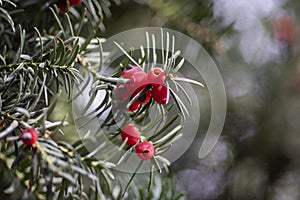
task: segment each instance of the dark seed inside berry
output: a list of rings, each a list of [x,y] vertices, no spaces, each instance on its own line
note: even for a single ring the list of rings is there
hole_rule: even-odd
[[[146,99],[146,94],[144,94],[138,99],[142,102],[144,102]]]
[[[158,75],[162,72],[158,69],[155,69],[154,72],[155,75]]]
[[[25,141],[30,141],[32,139],[32,135],[29,133],[25,133],[22,135],[22,139],[27,140]]]

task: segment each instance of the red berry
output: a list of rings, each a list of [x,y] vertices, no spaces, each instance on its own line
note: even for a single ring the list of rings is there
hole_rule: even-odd
[[[141,103],[138,101],[133,102],[129,107],[128,110],[131,111],[131,112],[136,110],[139,109],[140,105],[141,107]]]
[[[144,88],[145,86],[149,84],[147,76],[148,75],[143,72],[137,72],[133,74],[130,78],[130,85],[133,89],[133,91],[140,90]]]
[[[137,127],[131,124],[127,124],[129,125],[125,125],[122,129],[121,131],[121,135],[123,142],[127,137],[128,139],[126,144],[130,146],[132,146],[136,144],[139,140],[140,139],[140,135],[139,131]]]
[[[137,66],[132,66],[131,69],[124,69],[122,72],[122,77],[126,79],[130,79],[133,74],[137,72],[141,72],[141,69]]]
[[[166,73],[162,70],[164,69],[158,68],[155,68],[151,69],[148,73],[148,77],[149,83],[153,85],[154,86],[158,86],[163,84],[165,80],[166,76]]]
[[[70,5],[74,6],[80,4],[82,0],[69,0]]]
[[[137,156],[141,159],[143,160],[147,160],[151,158],[153,156],[155,149],[154,151],[154,147],[152,143],[147,141],[146,141],[139,143],[135,148]]]
[[[168,88],[164,85],[159,85],[161,86],[153,87],[152,90],[152,96],[155,101],[160,104],[167,104],[169,100],[170,94],[170,92]]]
[[[294,19],[291,17],[287,15],[285,15],[278,18],[273,22],[273,26],[275,37],[279,40],[284,42],[289,45],[291,45],[295,43],[297,39],[298,31],[298,27]]]
[[[67,0],[59,0],[57,4],[57,5],[61,12],[67,12],[68,10],[68,5]]]
[[[131,95],[132,93],[132,89],[130,85],[128,84],[119,84],[118,82],[116,90],[117,94],[121,97],[121,101],[123,102],[127,100]]]
[[[38,134],[34,128],[26,128],[28,129],[24,129],[21,134],[20,138],[23,143],[28,146],[30,146],[34,144],[37,140],[38,138]]]

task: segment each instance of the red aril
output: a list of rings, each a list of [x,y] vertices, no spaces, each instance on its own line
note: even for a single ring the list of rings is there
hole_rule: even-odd
[[[165,80],[166,76],[166,73],[162,70],[164,69],[158,68],[155,68],[151,69],[148,73],[148,79],[149,83],[153,85],[154,86],[158,86],[163,84]]]
[[[38,139],[38,135],[37,131],[33,128],[26,128],[28,129],[24,129],[21,134],[20,138],[23,143],[28,146],[30,146],[34,144],[37,140]]]
[[[140,108],[141,104],[139,101],[137,101],[133,102],[129,107],[128,110],[132,112]]]
[[[132,87],[133,91],[133,93],[138,90],[140,90],[147,86],[149,84],[147,74],[146,74],[143,72],[137,72],[133,74],[130,78],[130,86]]]
[[[170,96],[170,92],[168,88],[164,85],[160,85],[160,86],[153,87],[152,90],[152,96],[154,100],[155,101],[160,104],[167,104],[169,100]]]
[[[74,6],[79,4],[83,1],[81,0],[69,0],[69,4],[72,6]]]
[[[155,151],[154,147],[152,143],[148,141],[144,141],[144,142],[139,143],[135,148],[137,156],[141,159],[144,160],[148,160],[152,157],[153,157]]]
[[[126,79],[130,79],[133,74],[137,72],[141,72],[141,69],[137,66],[133,66],[129,69],[124,69],[122,72],[122,77]]]
[[[125,125],[122,129],[121,131],[121,135],[123,142],[127,137],[128,139],[126,143],[127,145],[132,146],[134,145],[139,141],[140,137],[140,133],[137,127],[132,124],[127,124],[129,125]]]

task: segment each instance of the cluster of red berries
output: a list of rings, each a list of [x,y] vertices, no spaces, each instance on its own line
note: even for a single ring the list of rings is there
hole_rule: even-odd
[[[81,0],[58,0],[57,5],[61,12],[66,12],[68,11],[68,7],[70,6],[74,6],[78,5],[83,1]]]
[[[37,131],[33,128],[28,128],[23,130],[20,136],[21,141],[26,145],[28,146],[32,146],[37,140],[38,139],[38,135]]]
[[[120,100],[123,102],[129,99],[134,97],[145,88],[150,85],[152,86],[151,91],[150,89],[144,92],[142,96],[130,105],[129,111],[134,111],[138,109],[141,105],[146,103],[153,97],[154,101],[160,104],[167,104],[169,100],[169,89],[164,84],[166,77],[166,73],[160,68],[154,68],[150,70],[147,74],[138,67],[134,66],[129,69],[124,69],[122,72],[122,78],[131,80],[128,84],[117,84],[117,93],[120,97]]]
[[[140,142],[140,133],[137,127],[131,124],[128,124],[123,127],[121,131],[121,135],[123,142],[127,137],[127,142],[125,143],[129,146],[137,145],[135,147],[135,149],[136,153],[139,158],[143,160],[147,160],[151,158],[154,154],[155,150],[153,145],[151,142],[147,141]]]

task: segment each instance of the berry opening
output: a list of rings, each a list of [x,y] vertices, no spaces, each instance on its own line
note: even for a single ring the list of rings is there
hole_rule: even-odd
[[[38,139],[38,134],[34,128],[27,128],[29,129],[24,129],[21,134],[20,137],[21,140],[25,145],[30,146],[34,144]]]
[[[146,156],[151,152],[149,150],[145,150],[144,152],[143,150],[143,155]]]
[[[31,133],[27,132],[23,134],[22,135],[22,139],[26,141],[30,141],[32,138],[32,137]]]
[[[160,75],[161,73],[161,69],[156,68],[155,70],[154,68],[154,75]]]
[[[148,75],[148,79],[151,85],[152,84],[154,86],[158,86],[163,84],[166,78],[166,74],[163,69],[159,68],[154,68],[150,70],[147,75]]]
[[[148,160],[152,158],[154,154],[155,150],[153,145],[152,143],[148,141],[143,141],[145,142],[140,142],[135,148],[137,156],[141,159],[144,160]]]

